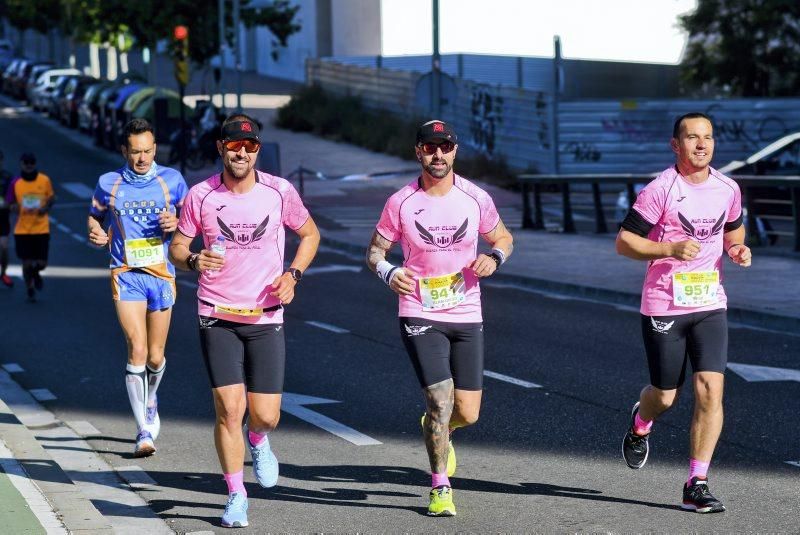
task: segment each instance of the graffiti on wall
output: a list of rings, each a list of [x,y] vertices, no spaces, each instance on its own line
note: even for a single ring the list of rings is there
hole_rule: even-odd
[[[470,145],[492,158],[496,144],[496,134],[498,127],[502,122],[502,114],[503,100],[502,96],[492,95],[485,87],[477,86],[472,90],[471,103],[470,132]]]
[[[572,154],[574,162],[597,162],[602,158],[602,154],[594,144],[583,142],[568,142],[565,147],[565,152]]]
[[[712,118],[714,126],[714,136],[718,141],[737,142],[742,143],[750,148],[756,149],[789,133],[789,129],[782,118],[775,116],[768,116],[754,120],[750,119],[738,119],[727,114],[723,115],[719,113],[715,117],[715,112],[720,112],[719,105],[715,104],[710,106],[705,110],[705,114]]]
[[[551,137],[549,129],[548,116],[549,103],[546,100],[544,92],[537,92],[535,103],[535,115],[537,134],[538,147],[545,150],[549,150],[551,146]]]

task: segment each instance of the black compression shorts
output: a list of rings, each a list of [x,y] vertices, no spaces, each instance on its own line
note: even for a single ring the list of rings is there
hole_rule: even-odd
[[[245,384],[248,392],[274,394],[282,393],[285,369],[285,342],[282,324],[244,324],[200,315],[200,338],[202,352],[212,388],[216,388],[234,384]]]
[[[484,350],[483,323],[448,323],[410,317],[400,317],[400,330],[402,338],[421,386],[424,388],[452,378],[456,389],[478,391],[482,389]]]
[[[657,388],[664,390],[671,390],[679,387],[684,383],[687,361],[691,363],[693,372],[708,371],[724,373],[727,366],[728,333],[726,309],[718,309],[713,311],[697,312],[673,316],[641,316],[641,327],[648,360],[651,384]]]
[[[47,262],[48,258],[49,248],[50,234],[14,234],[16,256],[21,260],[27,260]]]

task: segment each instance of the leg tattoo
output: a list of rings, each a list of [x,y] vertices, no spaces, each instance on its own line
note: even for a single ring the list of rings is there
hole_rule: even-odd
[[[446,471],[449,445],[449,424],[454,404],[454,385],[452,379],[449,379],[428,387],[424,391],[426,399],[427,412],[424,424],[424,436],[429,458],[432,473],[442,473]]]

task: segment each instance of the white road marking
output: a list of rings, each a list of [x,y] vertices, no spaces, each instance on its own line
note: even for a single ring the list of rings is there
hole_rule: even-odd
[[[88,186],[82,183],[76,182],[67,182],[60,185],[77,198],[91,200],[94,194],[94,190]]]
[[[325,330],[339,334],[346,334],[350,332],[349,330],[332,325],[326,323],[314,321],[306,321],[305,323],[319,328]]]
[[[492,378],[527,388],[541,388],[542,386],[538,384],[526,381],[502,374],[487,370],[484,370],[483,375]]]
[[[119,476],[129,484],[133,489],[140,489],[144,487],[157,486],[157,482],[150,477],[141,467],[134,465],[115,468]]]
[[[92,501],[97,509],[111,524],[116,533],[148,533],[172,535],[173,531],[150,508],[146,501],[127,487],[120,484],[121,479],[114,470],[87,442],[40,405],[5,372],[0,372],[0,396],[23,424],[29,427],[37,427],[36,432],[37,439],[80,490],[86,498]]]
[[[12,453],[1,439],[0,441],[0,465],[13,485],[17,489],[48,535],[53,534],[67,534],[68,532],[58,518],[52,507],[36,485],[29,479],[23,467],[13,457]]]
[[[32,396],[38,401],[48,401],[55,400],[58,398],[54,394],[47,389],[43,388],[37,389],[30,389],[29,391]]]
[[[793,381],[800,382],[800,370],[793,369],[762,366],[734,363],[728,363],[727,367],[749,382],[782,381]]]
[[[69,227],[62,223],[57,223],[56,225],[59,230],[66,233],[71,233],[71,229]]]
[[[293,415],[326,431],[352,443],[359,446],[370,445],[378,445],[383,444],[376,440],[330,418],[315,412],[302,405],[318,404],[339,403],[339,401],[331,400],[298,394],[284,392],[281,404],[281,410]]]
[[[93,436],[98,436],[102,434],[99,430],[94,427],[90,422],[86,421],[71,421],[67,422],[67,425],[80,435],[84,437]]]
[[[88,238],[84,235],[79,234],[75,232],[71,232],[70,236],[77,241],[82,243],[84,242],[88,242]]]
[[[796,467],[800,468],[800,461],[785,461],[785,463]]]
[[[19,373],[24,372],[24,370],[19,364],[15,363],[10,363],[6,364],[1,365],[5,371],[9,373]]]

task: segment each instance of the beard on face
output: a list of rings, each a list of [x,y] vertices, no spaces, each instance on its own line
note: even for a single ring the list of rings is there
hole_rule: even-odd
[[[453,166],[449,164],[444,160],[438,161],[434,160],[425,167],[426,172],[430,175],[435,178],[443,178],[447,176],[450,172]],[[440,169],[434,168],[434,163],[444,163],[445,167]]]
[[[231,158],[225,168],[234,179],[240,180],[246,178],[252,169],[253,168],[252,161],[244,160],[238,160],[235,158]],[[237,168],[233,166],[234,161],[238,161],[245,162],[247,165],[243,168]]]

